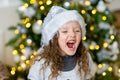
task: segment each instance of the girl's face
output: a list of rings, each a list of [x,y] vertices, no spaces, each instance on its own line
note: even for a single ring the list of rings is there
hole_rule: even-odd
[[[59,29],[58,34],[58,42],[60,49],[61,47],[62,52],[62,56],[66,56],[67,55],[71,56],[75,54],[76,51],[81,40],[81,31],[79,23],[76,21],[72,21],[68,22],[62,26],[63,27]]]

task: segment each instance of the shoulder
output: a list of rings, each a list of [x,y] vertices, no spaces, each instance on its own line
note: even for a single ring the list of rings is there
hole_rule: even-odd
[[[35,58],[35,61],[32,65],[30,69],[30,70],[34,69],[33,70],[39,69],[43,66],[41,65],[46,61],[44,59],[40,59],[40,57],[36,57],[38,58]]]
[[[39,61],[35,61],[33,65],[31,66],[29,70],[28,79],[33,80],[39,80],[40,76],[41,78],[42,76],[40,72],[40,70],[42,66],[42,65],[44,62],[44,60],[42,59]]]
[[[92,59],[91,55],[89,54],[91,53],[87,53],[88,60],[89,62],[89,66],[90,72],[87,76],[87,80],[88,79],[92,78],[95,74],[97,69],[97,67],[93,60]]]

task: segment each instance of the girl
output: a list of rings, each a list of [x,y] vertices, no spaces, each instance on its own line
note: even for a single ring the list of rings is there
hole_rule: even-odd
[[[33,80],[87,80],[92,78],[94,74],[94,65],[91,58],[90,54],[88,54],[83,44],[82,37],[85,36],[86,31],[85,28],[85,23],[82,17],[77,11],[73,10],[67,10],[61,7],[57,6],[53,6],[46,17],[43,24],[42,33],[41,46],[42,46],[39,51],[40,54],[37,57],[35,62],[31,67],[28,75],[28,79]]]

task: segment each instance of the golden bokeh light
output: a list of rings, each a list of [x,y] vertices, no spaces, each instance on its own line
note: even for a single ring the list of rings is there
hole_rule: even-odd
[[[84,14],[87,12],[85,10],[81,10],[81,13]]]
[[[108,43],[106,42],[104,42],[103,45],[104,48],[107,48],[108,47]]]
[[[46,3],[48,5],[49,5],[53,2],[51,0],[47,0]]]
[[[102,16],[102,20],[104,21],[108,18],[106,16]]]
[[[14,32],[15,34],[19,34],[19,30],[17,28]]]
[[[20,44],[20,49],[23,49],[24,47],[24,45],[22,44]]]
[[[32,23],[27,23],[26,26],[26,28],[30,28],[31,24]]]
[[[26,39],[27,35],[26,34],[22,34],[21,38],[24,39]]]
[[[115,39],[115,36],[114,35],[110,35],[110,39],[113,40]]]
[[[46,8],[44,6],[40,6],[40,10],[44,10]]]
[[[17,55],[18,53],[18,51],[17,50],[13,50],[12,53],[13,55]]]
[[[93,9],[92,12],[92,14],[96,14],[97,10],[98,9]]]
[[[90,31],[93,31],[94,30],[94,26],[90,26]]]
[[[105,76],[106,76],[106,72],[103,72],[102,75]]]

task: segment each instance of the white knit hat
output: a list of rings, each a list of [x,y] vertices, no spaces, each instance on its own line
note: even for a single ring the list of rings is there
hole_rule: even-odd
[[[67,10],[59,6],[53,6],[48,13],[49,14],[45,17],[42,28],[42,32],[41,45],[43,47],[49,44],[49,41],[52,39],[59,29],[60,28],[66,23],[70,21],[78,21],[80,25],[82,32],[82,38],[84,36],[86,32],[85,25],[86,25],[82,16],[75,10]]]

